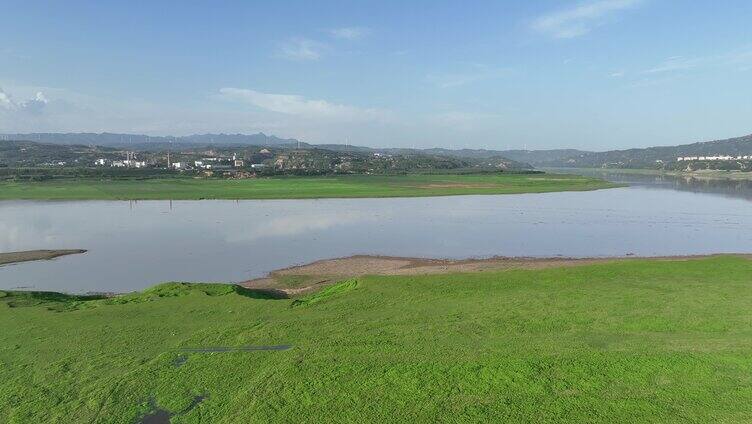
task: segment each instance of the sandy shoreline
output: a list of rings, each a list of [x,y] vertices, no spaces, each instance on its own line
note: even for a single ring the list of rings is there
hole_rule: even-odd
[[[48,260],[67,255],[87,253],[87,251],[83,249],[63,249],[59,250],[36,250],[0,253],[0,266],[5,265],[24,262],[42,260]]]
[[[579,266],[617,261],[652,260],[680,261],[707,258],[722,254],[707,255],[670,256],[650,257],[627,256],[600,258],[568,258],[564,257],[544,258],[516,257],[494,257],[482,259],[473,259],[453,260],[361,255],[316,261],[308,264],[292,266],[271,272],[267,277],[258,278],[239,283],[243,287],[271,293],[286,297],[310,292],[343,279],[367,275],[417,275],[495,271],[514,269],[538,269]],[[752,254],[731,254],[733,255],[752,259]]]

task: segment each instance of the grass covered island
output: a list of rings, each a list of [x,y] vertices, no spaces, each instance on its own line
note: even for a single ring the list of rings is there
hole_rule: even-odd
[[[752,260],[739,256],[717,256],[708,258],[592,261],[551,267],[424,275],[379,275],[351,277],[294,299],[276,299],[236,285],[166,283],[146,291],[109,298],[94,298],[50,293],[0,292],[0,423],[48,422],[132,423],[157,417],[177,423],[298,422],[570,422],[575,423],[750,422],[752,414]]]
[[[573,175],[496,173],[498,174],[450,174],[446,175],[428,174],[404,175],[351,175],[320,177],[276,177],[238,180],[183,178],[119,179],[106,180],[89,178],[60,179],[38,182],[0,182],[0,200],[23,199],[50,200],[156,200],[161,199],[184,200],[211,199],[287,199],[332,198],[402,197],[484,194],[505,194],[595,190],[618,186],[600,179]]]

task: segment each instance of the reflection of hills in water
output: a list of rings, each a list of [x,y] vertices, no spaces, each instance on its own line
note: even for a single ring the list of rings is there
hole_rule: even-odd
[[[595,170],[597,171],[578,171],[579,174],[603,178],[612,182],[642,186],[650,188],[660,188],[697,193],[712,194],[728,197],[752,200],[752,180],[738,180],[715,178],[700,178],[693,176],[649,175],[630,174]]]

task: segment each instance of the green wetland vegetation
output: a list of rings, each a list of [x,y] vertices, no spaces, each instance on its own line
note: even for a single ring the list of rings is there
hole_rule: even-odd
[[[752,261],[735,255],[700,259],[610,261],[573,267],[417,276],[371,276],[348,280],[298,299],[273,299],[233,285],[167,283],[143,292],[107,298],[24,292],[0,292],[0,423],[49,422],[135,423],[151,411],[171,415],[173,423],[302,422],[633,422],[750,422],[752,411]]]
[[[592,190],[617,186],[597,178],[570,175],[494,173],[490,174],[472,174],[358,175],[351,175],[320,177],[280,177],[236,180],[185,178],[113,179],[78,178],[74,179],[56,179],[38,182],[0,181],[0,200],[21,199],[60,200],[156,200],[161,199],[184,200],[207,199],[294,199],[319,198],[404,197],[482,194],[505,194]]]

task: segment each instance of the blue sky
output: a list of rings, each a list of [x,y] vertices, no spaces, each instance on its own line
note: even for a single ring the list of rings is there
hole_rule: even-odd
[[[184,135],[207,132],[262,132],[311,142],[413,147],[556,148],[569,147],[597,150],[683,143],[752,134],[752,2],[728,0],[723,2],[654,0],[528,1],[266,1],[27,1],[3,0],[0,30],[0,132],[81,131]]]

